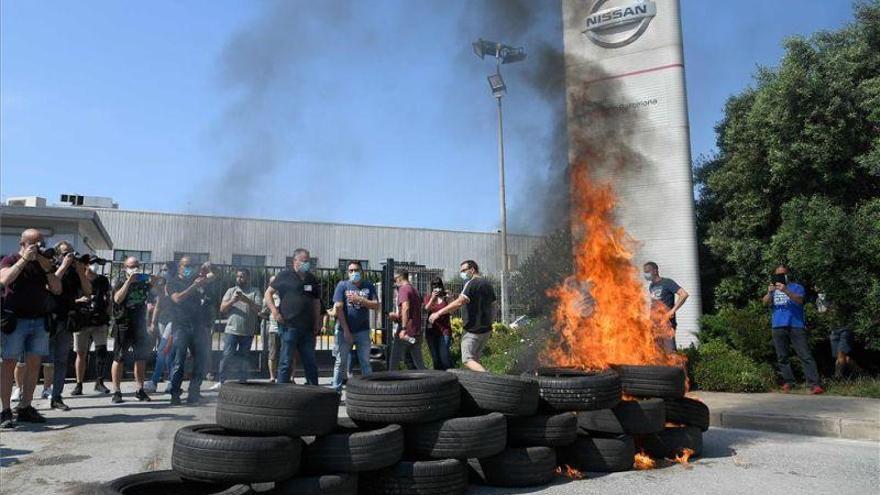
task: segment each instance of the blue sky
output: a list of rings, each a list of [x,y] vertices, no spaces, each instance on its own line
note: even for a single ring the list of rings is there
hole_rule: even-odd
[[[0,14],[0,193],[3,197],[38,194],[54,202],[64,192],[113,197],[125,209],[164,211],[488,231],[498,225],[496,117],[485,79],[493,66],[471,55],[469,41],[481,36],[533,47],[541,41],[559,45],[555,6],[526,18],[517,16],[497,22],[473,3],[398,0],[350,2],[187,1],[119,2],[31,2],[6,0]],[[850,0],[681,0],[693,157],[714,150],[714,128],[726,99],[748,85],[757,65],[774,65],[781,56],[784,37],[840,27],[853,18]],[[533,67],[505,66],[511,94],[504,100],[509,204],[516,228],[538,230],[528,214],[531,186],[548,166],[548,143],[554,118],[551,105],[519,79]]]

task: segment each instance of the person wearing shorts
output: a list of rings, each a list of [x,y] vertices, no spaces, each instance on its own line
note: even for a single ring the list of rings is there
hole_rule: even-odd
[[[76,356],[75,368],[76,380],[76,385],[71,393],[72,396],[78,396],[83,394],[83,384],[86,368],[88,355],[92,342],[95,347],[95,362],[96,378],[94,390],[102,394],[109,394],[110,390],[104,384],[108,354],[107,346],[111,301],[112,296],[110,283],[106,276],[97,274],[98,264],[91,264],[88,276],[92,286],[92,292],[90,296],[84,296],[77,300],[77,304],[83,327],[73,334],[73,346]]]
[[[146,362],[152,350],[152,344],[147,332],[147,304],[151,296],[151,289],[154,277],[141,272],[138,258],[130,257],[124,261],[124,274],[114,286],[114,302],[121,308],[115,324],[114,359],[111,372],[114,390],[111,400],[113,404],[122,402],[121,381],[124,370],[125,353],[133,351],[134,363],[134,374],[137,386],[135,397],[140,401],[151,401],[144,389]]]
[[[428,323],[433,324],[444,315],[455,312],[460,308],[464,308],[465,317],[464,330],[461,341],[462,361],[463,366],[474,371],[486,371],[479,361],[491,334],[493,321],[493,305],[496,300],[494,289],[491,283],[480,274],[478,264],[472,260],[466,260],[460,264],[460,276],[465,284],[459,297],[447,306],[431,314]]]

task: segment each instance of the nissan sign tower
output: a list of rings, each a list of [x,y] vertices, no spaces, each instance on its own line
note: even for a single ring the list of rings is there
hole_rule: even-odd
[[[679,5],[677,0],[563,0],[564,39],[570,139],[573,158],[579,136],[592,136],[586,141],[589,146],[620,148],[615,155],[600,151],[598,162],[588,164],[593,178],[612,182],[618,197],[617,220],[637,242],[633,261],[640,267],[646,261],[658,262],[662,276],[674,279],[689,292],[690,298],[678,314],[677,345],[685,348],[696,340],[701,306],[688,122]],[[602,110],[585,112],[579,107],[585,101]]]

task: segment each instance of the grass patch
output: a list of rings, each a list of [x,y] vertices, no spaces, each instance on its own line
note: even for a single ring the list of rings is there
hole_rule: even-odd
[[[821,384],[828,395],[875,398],[880,398],[880,378],[876,377],[861,376],[857,377],[844,379],[827,379]],[[801,394],[810,394],[809,389],[797,387],[791,392]]]

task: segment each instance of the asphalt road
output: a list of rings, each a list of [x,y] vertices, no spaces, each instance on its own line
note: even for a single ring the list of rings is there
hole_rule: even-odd
[[[551,486],[527,489],[471,487],[468,494],[642,494],[804,494],[863,495],[877,492],[880,485],[880,443],[736,430],[712,429],[704,435],[704,456],[686,466],[676,465],[649,471],[636,471],[606,475],[589,474],[587,479],[574,481],[559,477]],[[111,405],[108,397],[91,395],[67,401],[73,409],[67,413],[46,411],[50,423],[40,426],[23,425],[14,431],[0,433],[0,494],[80,494],[98,483],[139,471],[169,468],[173,434],[180,426],[197,422],[213,422],[213,406],[170,408],[166,396],[158,396],[152,403],[138,403],[129,395],[122,405]],[[38,401],[38,408],[48,407],[46,401]]]

